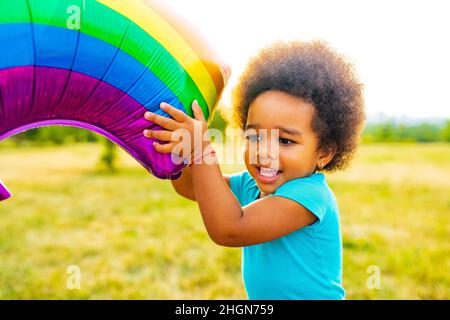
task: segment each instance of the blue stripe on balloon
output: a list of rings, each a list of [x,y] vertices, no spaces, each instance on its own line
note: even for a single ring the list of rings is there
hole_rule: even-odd
[[[183,105],[175,95],[151,70],[127,53],[108,43],[86,34],[77,31],[47,25],[24,23],[13,23],[11,24],[0,24],[0,69],[34,65],[45,67],[51,67],[71,70],[102,80],[126,93],[149,110],[162,115],[170,116],[159,108],[159,103],[164,101],[185,112]],[[35,47],[33,48],[33,30]]]
[[[34,65],[34,54],[31,24],[27,24],[14,26],[9,24],[0,24],[0,45],[2,49],[0,51],[0,69],[8,68],[15,65],[20,66]]]

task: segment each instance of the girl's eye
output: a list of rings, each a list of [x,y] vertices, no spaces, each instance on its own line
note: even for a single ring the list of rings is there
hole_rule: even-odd
[[[293,141],[289,139],[285,138],[279,138],[279,141],[281,144],[288,145],[293,143]]]

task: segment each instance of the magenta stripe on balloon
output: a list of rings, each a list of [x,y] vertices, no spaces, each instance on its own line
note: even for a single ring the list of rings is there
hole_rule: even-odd
[[[162,154],[155,151],[152,145],[153,140],[143,136],[143,130],[151,127],[154,131],[162,128],[145,120],[143,116],[147,109],[124,92],[104,82],[80,73],[73,72],[63,69],[44,67],[33,67],[29,66],[0,70],[0,141],[10,136],[29,129],[47,125],[68,125],[80,127],[102,134],[119,145],[137,160],[149,171],[159,178],[164,179],[174,179],[180,176],[183,165],[173,163],[169,154]]]
[[[0,201],[5,200],[11,196],[11,195],[4,185],[2,183],[0,179]]]

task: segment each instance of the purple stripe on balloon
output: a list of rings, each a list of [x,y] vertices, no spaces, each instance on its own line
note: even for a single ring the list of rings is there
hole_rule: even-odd
[[[5,200],[11,196],[11,195],[4,185],[3,185],[1,181],[0,182],[0,201]]]
[[[83,74],[55,68],[30,66],[0,70],[0,141],[10,136],[29,129],[47,125],[68,125],[80,127],[102,134],[119,145],[138,161],[155,176],[162,179],[175,179],[180,176],[183,164],[173,164],[170,154],[162,154],[155,151],[152,145],[153,139],[149,139],[143,136],[142,131],[148,127],[158,131],[162,128],[145,120],[143,116],[147,109],[124,92],[102,81]]]

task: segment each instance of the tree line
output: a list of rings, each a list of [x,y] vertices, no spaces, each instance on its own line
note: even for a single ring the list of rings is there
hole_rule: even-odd
[[[450,119],[445,122],[440,124],[432,123],[404,124],[391,121],[387,121],[379,123],[367,123],[364,128],[362,134],[362,142],[367,143],[390,142],[415,142],[419,143],[436,142],[450,142]],[[9,139],[16,145],[36,144],[40,145],[51,144],[56,145],[80,142],[95,143],[104,141],[106,138],[87,130],[72,127],[50,126],[31,130],[14,136]],[[228,121],[220,112],[215,112],[209,127],[221,130],[225,134]]]
[[[443,124],[428,123],[408,124],[396,123],[392,121],[388,121],[381,123],[372,124],[370,123],[365,126],[362,136],[362,141],[366,143],[389,142],[415,142],[419,143],[438,142],[450,142],[450,120],[448,120]]]
[[[99,163],[108,171],[115,171],[116,146],[106,138],[90,131],[78,128],[66,126],[50,126],[30,130],[16,135],[8,139],[10,144],[17,146],[36,145],[59,145],[73,143],[100,143],[103,145]],[[367,123],[364,128],[362,134],[362,143],[369,143],[411,142],[418,143],[443,142],[450,142],[450,119],[442,124],[429,123],[409,124],[396,123],[392,121],[387,121],[379,123]],[[216,111],[209,127],[219,129],[224,135],[228,124],[229,116]]]

